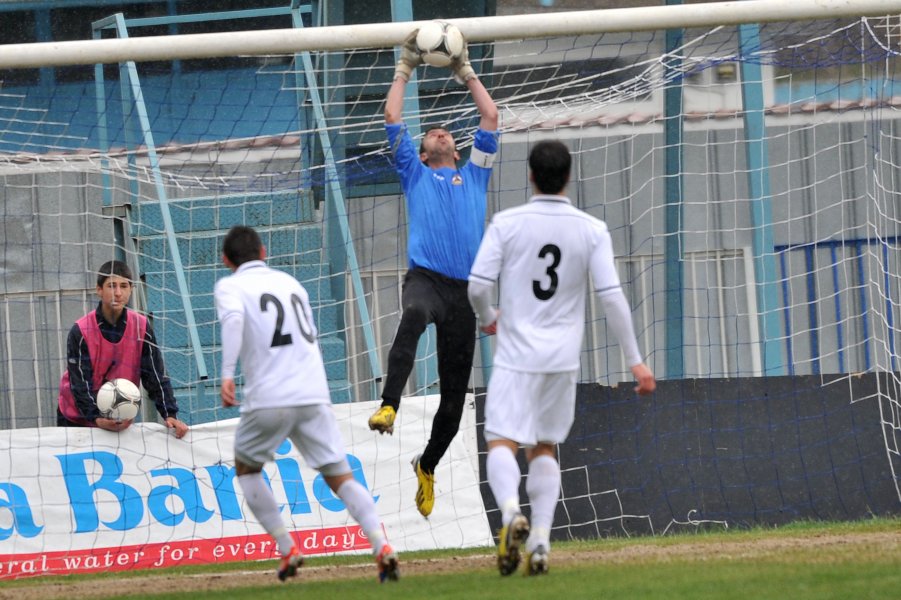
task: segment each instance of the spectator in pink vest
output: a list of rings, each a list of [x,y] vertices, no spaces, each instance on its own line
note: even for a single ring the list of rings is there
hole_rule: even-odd
[[[100,300],[98,308],[78,320],[69,331],[67,343],[67,368],[61,377],[57,421],[57,426],[76,426],[97,427],[110,431],[121,431],[131,426],[131,420],[121,422],[103,417],[97,408],[96,393],[105,382],[118,378],[125,378],[144,388],[166,424],[179,439],[185,436],[189,426],[177,418],[178,409],[169,378],[166,373],[161,353],[146,317],[126,308],[132,291],[132,273],[124,262],[115,260],[104,263],[98,271],[96,292]]]

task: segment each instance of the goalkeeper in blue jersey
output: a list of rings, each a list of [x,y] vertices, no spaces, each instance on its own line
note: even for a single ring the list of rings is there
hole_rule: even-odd
[[[452,133],[442,127],[427,130],[418,151],[401,118],[405,86],[421,59],[416,47],[414,30],[406,39],[385,104],[386,131],[407,204],[409,221],[408,270],[403,283],[401,320],[389,353],[387,374],[382,393],[383,405],[369,418],[369,428],[384,433],[391,433],[403,390],[413,366],[418,340],[430,322],[436,325],[438,370],[440,381],[440,403],[433,421],[430,438],[424,451],[412,461],[418,482],[416,501],[419,512],[426,517],[432,512],[434,501],[434,470],[458,431],[472,366],[476,335],[476,320],[467,296],[467,279],[484,231],[487,191],[498,143],[498,112],[494,102],[472,68],[467,49],[449,65],[456,80],[468,88],[481,116],[469,161],[458,169],[459,156]]]

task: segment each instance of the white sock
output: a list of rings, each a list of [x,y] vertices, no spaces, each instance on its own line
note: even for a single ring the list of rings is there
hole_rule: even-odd
[[[502,525],[507,526],[515,514],[520,513],[519,487],[521,476],[521,472],[514,453],[505,446],[496,446],[488,452],[486,463],[487,478],[494,497],[502,513]]]
[[[378,554],[386,542],[379,517],[374,502],[370,493],[367,489],[354,479],[349,479],[340,485],[336,493],[343,502],[349,514],[355,519],[369,539],[374,554]]]
[[[237,478],[249,507],[256,518],[270,535],[276,540],[280,554],[284,556],[290,552],[294,545],[293,539],[287,530],[281,517],[277,503],[271,490],[264,480],[261,472],[242,475]]]
[[[530,462],[526,483],[526,488],[531,508],[531,532],[526,544],[527,551],[531,552],[538,545],[543,543],[549,551],[550,547],[549,538],[557,502],[560,495],[561,476],[559,465],[555,459],[547,455],[539,455]]]

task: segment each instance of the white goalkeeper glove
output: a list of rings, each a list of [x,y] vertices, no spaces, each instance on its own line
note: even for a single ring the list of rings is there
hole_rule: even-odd
[[[405,81],[409,81],[413,71],[423,62],[416,42],[418,29],[415,29],[407,36],[401,49],[400,57],[396,65],[394,77],[396,78],[400,77]]]
[[[454,75],[455,80],[462,85],[471,79],[476,78],[477,76],[469,60],[468,45],[464,37],[463,49],[459,56],[452,60],[449,66]]]

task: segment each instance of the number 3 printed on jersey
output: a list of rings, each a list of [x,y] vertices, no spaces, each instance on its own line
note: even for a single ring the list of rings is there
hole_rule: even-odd
[[[284,307],[278,298],[271,294],[267,293],[260,296],[260,307],[263,312],[267,312],[269,304],[274,305],[276,312],[276,324],[272,340],[271,347],[283,346],[292,344],[293,340],[290,332],[284,332],[283,330],[285,315]],[[305,340],[311,343],[315,342],[315,337],[313,333],[313,326],[308,320],[303,308],[303,304],[300,298],[296,294],[291,294],[291,304],[301,333]]]
[[[545,244],[538,253],[538,258],[545,260],[549,254],[553,259],[546,269],[547,281],[533,280],[532,285],[533,292],[537,299],[544,301],[548,300],[555,294],[558,284],[558,275],[556,269],[559,266],[561,258],[561,252],[559,247],[553,244]],[[547,287],[543,287],[542,283],[548,283]]]

